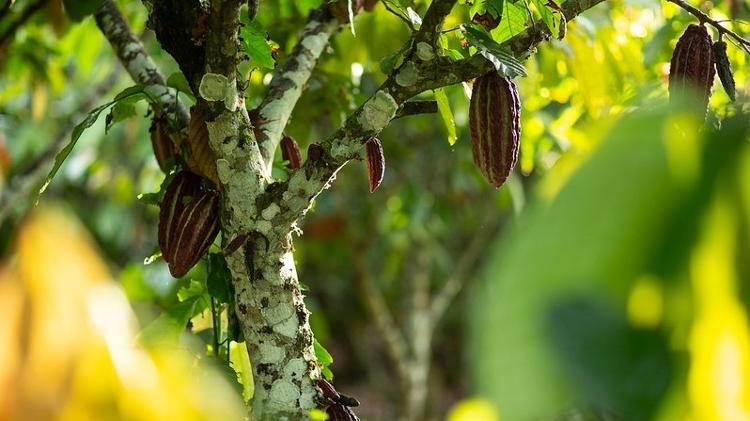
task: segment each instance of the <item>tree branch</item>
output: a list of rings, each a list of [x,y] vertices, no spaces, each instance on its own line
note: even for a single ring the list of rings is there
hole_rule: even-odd
[[[112,0],[104,0],[101,7],[95,14],[96,22],[101,31],[111,44],[117,56],[133,80],[144,87],[147,93],[158,102],[154,105],[158,111],[166,115],[173,123],[173,129],[177,132],[183,132],[188,127],[189,115],[186,109],[178,100],[176,90],[166,86],[166,80],[160,72],[140,41],[131,31],[128,24]]]
[[[10,40],[10,39],[20,27],[30,19],[33,15],[44,7],[48,0],[37,0],[22,11],[17,19],[14,20],[0,35],[0,47]],[[11,1],[8,0],[7,7],[4,7],[3,14],[9,10]]]
[[[497,220],[497,213],[493,206],[489,206],[480,226],[484,228],[477,231],[472,240],[460,256],[452,272],[445,281],[438,292],[433,297],[430,311],[431,315],[430,319],[433,326],[437,325],[450,304],[463,287],[468,277],[490,241],[494,236],[497,230],[498,225]]]
[[[274,72],[269,91],[258,108],[260,120],[257,124],[260,134],[258,141],[260,145],[262,155],[268,169],[272,168],[274,155],[295,105],[301,96],[304,88],[312,73],[320,56],[325,49],[332,34],[338,30],[341,25],[335,17],[331,14],[326,4],[311,13],[309,21],[304,28],[297,44],[284,64]]]
[[[707,23],[714,27],[720,34],[726,35],[736,41],[739,45],[746,53],[750,54],[750,42],[732,31],[726,28],[702,11],[682,0],[665,0],[678,6],[694,16],[702,23]]]
[[[425,114],[433,114],[438,112],[437,102],[433,100],[414,100],[405,102],[398,110],[394,118],[395,119],[414,115]]]

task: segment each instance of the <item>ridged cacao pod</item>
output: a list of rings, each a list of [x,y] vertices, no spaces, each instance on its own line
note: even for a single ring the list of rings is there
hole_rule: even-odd
[[[369,188],[371,193],[375,191],[379,186],[384,178],[385,164],[382,146],[378,138],[371,138],[366,143],[366,152],[369,184]]]
[[[699,103],[704,111],[707,107],[715,73],[711,39],[706,28],[701,25],[690,24],[679,40],[674,50],[670,65],[669,82],[670,98],[693,98],[698,95]]]
[[[200,259],[214,240],[219,230],[219,194],[216,190],[201,191],[200,187],[201,181],[200,177],[188,172],[183,171],[175,176],[168,186],[160,206],[160,217],[158,231],[158,239],[163,257],[168,264],[170,271],[174,277],[184,276]]]
[[[168,121],[162,117],[155,117],[152,122],[149,131],[154,154],[157,162],[160,168],[164,173],[168,173],[170,168],[169,163],[170,160],[174,160],[176,156],[176,147],[169,129]]]
[[[170,255],[165,257],[172,275],[177,278],[185,275],[200,259],[206,252],[218,234],[219,228],[219,204],[220,196],[217,190],[210,190],[201,193],[186,205],[180,214],[172,233],[171,243],[169,247]]]
[[[731,100],[735,102],[736,96],[736,89],[730,62],[727,55],[727,44],[723,41],[719,40],[713,44],[713,52],[716,70],[723,87],[725,91]]]
[[[328,415],[330,421],[358,421],[359,419],[353,412],[350,408],[342,404],[332,404],[327,407],[326,412]]]
[[[498,189],[503,184],[513,169],[517,161],[518,157],[520,134],[520,102],[516,86],[511,79],[502,77],[493,72],[476,79],[474,83],[470,105],[470,126],[472,142],[472,151],[474,162],[488,181]]]
[[[338,402],[340,396],[331,383],[326,380],[321,378],[317,380],[317,385],[321,390],[326,398],[333,402]]]
[[[158,242],[163,256],[171,256],[170,246],[177,220],[188,201],[200,192],[201,181],[200,177],[187,171],[183,171],[176,174],[167,187],[163,198],[160,205],[160,212],[158,228]]]
[[[301,167],[302,158],[301,157],[301,153],[299,147],[297,143],[292,137],[284,135],[282,139],[280,144],[282,153],[282,159],[288,162],[287,167],[291,169],[297,169]]]

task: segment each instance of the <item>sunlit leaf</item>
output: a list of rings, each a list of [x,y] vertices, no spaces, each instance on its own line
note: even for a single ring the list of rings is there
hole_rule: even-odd
[[[523,65],[515,58],[510,50],[495,42],[480,26],[473,24],[462,25],[464,33],[471,44],[475,46],[484,57],[491,61],[500,74],[507,77],[526,76],[526,71]]]
[[[434,95],[438,106],[438,110],[448,133],[448,141],[450,145],[454,145],[457,139],[456,129],[454,120],[449,101],[443,88],[434,90]]]
[[[272,50],[266,38],[266,31],[258,21],[255,20],[251,22],[244,22],[240,32],[244,49],[250,58],[251,65],[259,68],[272,69],[276,66],[272,54]]]
[[[53,166],[43,182],[42,186],[38,189],[37,199],[43,194],[54,176],[55,176],[66,159],[69,156],[78,140],[84,131],[93,125],[97,120],[100,114],[106,109],[122,100],[135,97],[141,97],[145,96],[142,86],[137,85],[128,88],[117,95],[114,100],[98,107],[91,111],[73,130],[70,140],[56,156]]]
[[[524,3],[520,1],[516,2],[505,0],[503,7],[503,17],[498,27],[491,31],[492,37],[497,43],[505,42],[526,29],[526,23],[529,15]]]

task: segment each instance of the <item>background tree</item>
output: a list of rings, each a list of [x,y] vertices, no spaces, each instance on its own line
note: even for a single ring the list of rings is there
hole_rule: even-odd
[[[715,94],[704,136],[683,140],[700,127],[687,116],[662,109],[671,42],[696,19],[725,37],[733,63],[744,63],[749,42],[742,38],[744,6],[733,3],[711,8],[712,17],[681,1],[647,7],[626,4],[596,7],[580,26],[573,20],[601,1],[521,2],[436,0],[432,2],[262,2],[255,17],[244,3],[232,0],[115,2],[105,1],[65,2],[67,16],[82,23],[67,24],[59,1],[5,2],[0,14],[7,132],[13,161],[2,209],[12,220],[3,226],[10,240],[14,222],[36,198],[35,189],[64,167],[68,182],[51,188],[56,196],[79,198],[92,191],[99,194],[75,205],[122,274],[122,283],[143,322],[142,342],[177,341],[186,325],[204,342],[194,353],[215,356],[239,373],[254,419],[300,418],[328,405],[317,380],[330,374],[331,354],[356,357],[336,379],[337,388],[368,373],[374,388],[361,388],[362,413],[384,418],[423,419],[442,412],[464,386],[458,363],[463,335],[452,345],[440,323],[461,326],[460,313],[445,313],[483,258],[493,256],[480,295],[472,297],[474,333],[468,367],[475,367],[472,384],[512,419],[528,419],[553,413],[574,397],[640,420],[653,416],[674,377],[663,331],[632,332],[625,317],[638,318],[638,293],[661,296],[662,282],[681,275],[701,237],[695,229],[684,231],[709,214],[714,197],[704,190],[737,165],[727,158],[744,156],[746,90],[739,89],[737,107]],[[204,185],[221,192],[221,235],[203,263],[174,283],[155,253],[158,204],[175,173],[161,177],[146,140],[148,127],[165,171],[185,168],[205,178]],[[520,169],[498,193],[490,190],[470,163],[466,122],[469,81],[492,71],[516,78],[524,105]],[[347,170],[346,163],[364,159],[366,141],[380,136],[389,174],[376,194],[367,199],[363,171]],[[646,379],[636,375],[628,382],[652,385],[643,393],[618,385],[631,361],[665,369]],[[577,230],[597,217],[597,207],[586,201],[614,194],[621,199],[605,201],[617,232],[589,224],[586,236]],[[289,134],[307,150],[299,167],[276,151]],[[672,148],[679,148],[678,161],[701,168],[683,184],[669,170]],[[128,85],[110,54],[111,50],[136,84],[106,101],[113,84]],[[106,111],[105,127],[118,142],[98,142],[92,127]],[[606,144],[567,184],[565,180],[608,131]],[[628,240],[639,231],[647,244],[670,243],[664,255]],[[655,108],[612,125],[612,121],[627,110],[647,105]],[[515,223],[496,251],[489,246],[506,221]],[[601,298],[580,288],[611,286],[615,298]],[[545,208],[571,222],[569,233],[547,218]],[[579,358],[594,351],[614,356],[598,364]],[[627,303],[627,310],[611,315],[607,299]],[[655,323],[662,329],[687,329],[684,324]],[[163,156],[158,146],[165,137],[172,152]],[[640,352],[617,357],[632,342]],[[573,374],[560,375],[555,364],[571,367]],[[622,174],[642,166],[637,176],[616,178]],[[252,365],[240,356],[243,339]],[[93,36],[93,22],[109,45]],[[717,135],[710,131],[734,113]],[[672,219],[665,234],[653,228]],[[37,136],[47,125],[54,139]],[[550,170],[534,194],[529,188]],[[310,288],[306,304],[299,278]],[[92,97],[90,80],[102,80]],[[564,293],[545,295],[551,284]],[[745,70],[735,65],[741,87]],[[313,205],[317,215],[301,221]],[[350,305],[355,293],[363,305]],[[658,212],[643,213],[658,202]],[[153,303],[165,312],[155,317]],[[526,211],[527,194],[535,205]],[[53,156],[53,171],[44,179]]]

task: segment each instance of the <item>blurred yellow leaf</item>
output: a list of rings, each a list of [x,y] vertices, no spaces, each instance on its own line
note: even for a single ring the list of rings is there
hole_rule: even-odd
[[[447,417],[447,421],[499,421],[499,416],[494,407],[487,401],[483,399],[468,399],[460,402],[452,408]]]
[[[135,346],[136,322],[124,293],[111,279],[109,272],[82,227],[61,211],[47,209],[38,212],[25,221],[19,231],[15,256],[0,266],[0,320],[4,321],[0,334],[0,419],[59,420],[173,420],[244,419],[246,410],[239,397],[217,372],[198,367],[194,356],[181,349],[158,347],[146,351]]]

